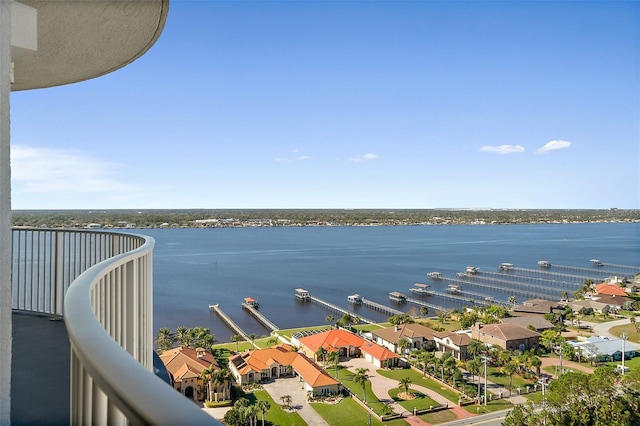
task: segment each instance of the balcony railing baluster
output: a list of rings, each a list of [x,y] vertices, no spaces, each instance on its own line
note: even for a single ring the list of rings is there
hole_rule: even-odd
[[[157,424],[217,424],[217,422],[153,374],[152,281],[152,263],[153,239],[127,234],[78,230],[13,229],[13,290],[12,307],[16,310],[55,317],[64,316],[71,347],[71,384],[70,395],[72,424],[119,424],[134,423]]]

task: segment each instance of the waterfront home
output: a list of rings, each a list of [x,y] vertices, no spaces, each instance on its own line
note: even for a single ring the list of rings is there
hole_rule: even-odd
[[[626,296],[606,295],[595,295],[591,297],[592,300],[609,305],[612,309],[617,310],[622,308],[625,303],[635,301],[631,298]]]
[[[339,383],[304,354],[293,351],[290,345],[280,345],[271,348],[249,351],[229,357],[229,369],[239,384],[244,384],[275,379],[285,376],[299,376],[305,390],[316,395],[334,393],[339,392]]]
[[[334,329],[304,337],[291,342],[299,345],[302,351],[309,357],[314,357],[321,348],[327,352],[338,352],[341,357],[363,357],[377,367],[388,366],[395,366],[400,362],[399,357],[393,352],[372,342],[370,342],[355,334],[343,329]]]
[[[453,354],[454,358],[461,361],[465,361],[468,357],[467,351],[467,347],[471,342],[471,338],[467,332],[462,331],[460,332],[434,332],[434,339],[437,350],[444,353],[449,352]]]
[[[594,299],[585,299],[583,300],[579,300],[573,301],[568,303],[568,306],[575,312],[579,312],[584,309],[588,310],[592,310],[600,314],[610,311],[612,308],[610,304]]]
[[[540,333],[514,323],[490,324],[482,324],[478,323],[471,328],[473,338],[489,345],[493,345],[509,351],[513,351],[517,350],[521,352],[531,349],[537,349],[539,345]]]
[[[417,323],[412,323],[408,324],[402,324],[382,329],[371,330],[371,334],[376,343],[394,352],[398,352],[400,349],[397,344],[403,339],[406,339],[409,344],[411,349],[426,349],[435,348],[434,330]]]
[[[501,322],[507,324],[516,324],[526,328],[533,329],[539,333],[543,332],[542,331],[554,329],[554,324],[549,321],[538,315],[525,315],[521,316],[509,317],[501,319]]]
[[[623,296],[627,296],[627,293],[625,289],[617,284],[603,282],[595,286],[595,294],[598,295]]]
[[[552,301],[541,299],[532,299],[527,301],[526,301],[519,305],[516,305],[511,308],[510,313],[513,316],[521,316],[524,314],[534,314],[543,315],[547,313],[552,313],[556,310],[560,311],[565,308],[557,301]]]
[[[585,357],[593,362],[602,362],[621,361],[623,350],[625,360],[635,357],[640,353],[640,346],[634,343],[620,339],[610,339],[596,336],[592,336],[583,341],[573,341],[569,342],[575,349],[578,354]]]
[[[222,383],[216,383],[210,391],[210,396],[206,393],[207,383],[203,382],[202,372],[213,366],[213,371],[220,371],[221,369],[217,361],[211,353],[202,348],[195,349],[184,347],[173,348],[160,353],[160,358],[165,366],[169,374],[173,388],[178,391],[186,397],[197,402],[203,402],[206,398],[214,401],[230,399],[231,395],[231,385],[230,381],[226,380]]]

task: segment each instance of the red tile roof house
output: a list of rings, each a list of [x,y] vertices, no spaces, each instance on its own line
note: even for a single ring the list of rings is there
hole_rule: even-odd
[[[366,340],[348,331],[341,329],[334,329],[308,336],[298,339],[301,349],[310,357],[314,357],[316,352],[322,347],[328,352],[337,351],[341,357],[359,357],[361,356],[379,368],[397,366],[401,359],[394,353],[388,349]]]
[[[299,376],[304,384],[305,391],[317,395],[322,394],[337,393],[341,384],[318,366],[304,354],[292,351],[290,345],[281,345],[270,348],[250,351],[232,356],[229,360],[229,369],[240,385],[259,381],[263,379],[274,379],[292,374]]]
[[[401,339],[406,339],[409,343],[412,349],[434,348],[435,344],[434,335],[435,331],[420,324],[414,323],[409,324],[403,324],[392,327],[370,331],[377,344],[385,347],[394,352],[399,352],[398,344]]]
[[[505,323],[503,324],[477,324],[472,327],[472,338],[487,344],[498,346],[506,350],[513,351],[517,350],[523,352],[529,349],[537,349],[539,345],[540,334],[527,328],[516,324]]]
[[[602,283],[595,286],[595,291],[597,295],[625,296],[629,295],[625,290],[625,289],[616,284]]]
[[[220,386],[216,386],[211,389],[211,395],[206,396],[206,385],[201,377],[203,371],[213,365],[215,371],[220,371],[218,363],[211,353],[202,348],[193,349],[185,347],[179,347],[164,351],[159,356],[166,367],[171,379],[172,384],[174,388],[187,397],[197,402],[204,402],[205,399],[220,400],[225,400],[230,398],[231,383],[227,380]]]

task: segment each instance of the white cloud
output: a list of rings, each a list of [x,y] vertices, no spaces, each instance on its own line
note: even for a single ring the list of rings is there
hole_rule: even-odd
[[[286,163],[288,162],[301,161],[307,160],[312,158],[312,157],[305,155],[295,155],[291,157],[275,157],[273,161]],[[294,148],[291,152],[294,154],[298,154],[299,150]]]
[[[359,162],[372,160],[380,158],[375,154],[373,153],[368,153],[361,156],[358,156],[349,158],[349,161],[355,162]]]
[[[536,153],[540,154],[562,149],[566,149],[570,147],[571,146],[571,142],[559,140],[555,141],[555,140],[547,143],[542,147],[537,150]]]
[[[132,185],[116,178],[119,169],[123,169],[124,165],[100,160],[80,151],[45,148],[37,148],[14,144],[11,148],[12,172],[12,182],[17,193],[28,194],[35,194],[40,193],[44,195],[93,194],[115,195],[119,197],[132,197],[147,191],[138,185]]]
[[[485,145],[478,150],[481,152],[491,152],[501,154],[507,154],[524,152],[525,148],[519,145],[507,145],[493,146]]]

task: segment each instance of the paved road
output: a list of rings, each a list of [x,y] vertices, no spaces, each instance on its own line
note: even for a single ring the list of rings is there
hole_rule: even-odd
[[[613,335],[610,331],[610,329],[617,326],[622,325],[630,324],[629,318],[625,318],[620,320],[612,321],[601,323],[591,323],[594,334],[598,336],[606,336],[612,339],[618,339],[621,337]]]

